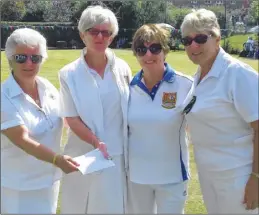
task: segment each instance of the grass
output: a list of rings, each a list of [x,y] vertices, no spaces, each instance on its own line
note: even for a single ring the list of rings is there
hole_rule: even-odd
[[[226,37],[226,42],[228,39],[230,43],[232,48],[239,49],[239,50],[243,50],[243,44],[247,41],[249,36],[253,37],[253,39],[256,39],[255,34],[243,34],[239,35],[234,35],[227,38]],[[222,47],[224,43],[224,39],[222,39],[221,43]]]
[[[54,84],[58,89],[59,87],[57,72],[65,65],[70,62],[76,59],[80,54],[80,50],[48,50],[49,58],[43,65],[41,69],[40,75],[46,78]],[[203,203],[199,186],[196,168],[193,156],[192,149],[192,145],[190,145],[190,158],[191,175],[192,177],[189,183],[188,196],[187,203],[185,207],[185,213],[192,214],[202,214],[207,213]],[[193,75],[196,69],[196,67],[188,58],[185,53],[180,51],[181,52],[170,52],[167,57],[167,61],[173,68],[177,70],[185,73],[189,75]],[[141,68],[130,50],[115,50],[116,56],[120,57],[126,61],[130,66],[132,70],[133,74],[134,74]],[[3,52],[1,52],[1,81],[5,80],[9,74],[7,61]],[[240,60],[252,66],[256,70],[258,71],[258,61],[256,60],[240,58]],[[65,136],[63,140],[64,142],[66,137]],[[59,213],[59,207],[58,210]]]

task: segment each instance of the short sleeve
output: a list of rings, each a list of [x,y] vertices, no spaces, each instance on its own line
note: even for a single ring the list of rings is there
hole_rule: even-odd
[[[258,73],[252,69],[253,68],[246,66],[248,67],[241,67],[239,68],[235,71],[233,71],[235,76],[232,88],[233,101],[236,109],[245,121],[248,123],[258,120],[258,109],[259,111],[258,102],[258,94],[259,90],[258,85]]]
[[[131,82],[132,78],[132,73],[131,69],[127,63],[126,62],[127,73],[129,80],[129,84]]]
[[[12,103],[10,98],[8,98],[5,94],[1,93],[1,131],[6,130],[6,129],[21,125],[24,125],[24,122],[19,113],[15,107]]]
[[[125,80],[127,84],[128,87],[132,79],[132,73],[131,69],[128,64],[128,63],[121,59],[119,59],[118,62],[118,67],[121,69],[123,76],[122,76]]]
[[[61,75],[59,75],[60,87],[60,114],[58,114],[62,117],[73,117],[78,116],[77,110],[75,106],[74,101],[70,92],[69,88],[67,84]]]

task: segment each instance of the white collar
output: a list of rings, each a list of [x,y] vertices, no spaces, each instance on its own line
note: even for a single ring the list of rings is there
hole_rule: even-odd
[[[220,49],[216,57],[210,70],[204,78],[204,80],[208,78],[208,77],[212,77],[219,78],[221,74],[221,73],[226,67],[230,61],[228,54],[226,53],[222,47],[220,47]],[[201,73],[200,70],[200,66],[199,66],[195,75],[194,76],[194,83],[196,82],[195,80],[200,78]]]
[[[9,89],[9,95],[11,98],[19,95],[24,94],[24,92],[20,86],[14,78],[12,72],[7,79],[5,83],[6,83]],[[46,90],[46,86],[45,85],[41,80],[40,78],[36,76],[36,80],[38,87],[39,88],[43,88],[41,89]]]
[[[106,67],[110,67],[110,71],[114,71],[113,70],[115,66],[115,56],[114,52],[111,49],[107,48],[105,52],[105,54],[108,60]],[[84,66],[85,66],[87,71],[90,71],[91,70],[85,60],[85,56],[87,53],[87,48],[85,47],[82,51],[81,53],[80,60]]]

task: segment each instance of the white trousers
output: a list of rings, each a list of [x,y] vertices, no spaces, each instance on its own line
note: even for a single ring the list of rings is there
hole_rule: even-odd
[[[108,168],[99,173],[95,173],[88,175],[83,176],[82,174],[78,172],[66,175],[63,177],[61,189],[61,214],[99,214],[103,213],[114,214],[121,214],[125,213],[126,183],[126,179],[124,167],[124,160],[123,156],[114,156],[113,160],[115,163],[115,167]]]
[[[243,202],[245,187],[249,177],[249,175],[235,177],[230,175],[228,178],[228,171],[223,171],[225,172],[220,172],[215,175],[203,172],[199,172],[199,179],[202,193],[205,205],[208,213],[211,214],[258,214],[258,208],[254,210],[246,210],[245,208],[246,206],[241,202]],[[223,178],[222,176],[227,176]]]
[[[129,213],[140,214],[156,214],[154,213],[163,214],[180,214],[184,213],[184,208],[187,196],[187,181],[180,183],[164,184],[158,185],[140,184],[129,181],[128,189],[129,209]]]
[[[56,181],[52,187],[37,190],[21,191],[3,187],[1,187],[1,214],[56,214],[59,190],[59,186],[60,182]]]

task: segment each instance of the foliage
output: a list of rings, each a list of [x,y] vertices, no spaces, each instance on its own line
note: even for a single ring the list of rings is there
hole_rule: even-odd
[[[40,22],[44,21],[44,12],[49,10],[50,8],[50,1],[46,0],[36,1],[29,0],[25,0],[26,12],[25,16],[23,17],[23,21],[28,22],[32,22],[30,21],[36,22]]]
[[[25,5],[23,0],[18,0],[14,1],[2,0],[4,1],[0,1],[1,7],[1,20],[7,21],[5,20],[12,21],[17,21],[22,19],[26,12],[26,10]]]
[[[232,48],[233,48],[241,50],[243,49],[243,45],[247,40],[249,36],[253,36],[251,37],[255,38],[255,35],[251,34],[238,34],[240,35],[235,35],[227,38],[227,41],[228,39],[230,43]],[[222,39],[221,42],[221,46],[225,45],[224,44],[224,39]]]
[[[259,21],[259,1],[257,0],[253,0],[253,2],[251,4],[250,9],[249,11],[252,17],[253,17],[253,21],[258,25]]]
[[[67,0],[66,1],[54,0],[53,0],[48,2],[49,6],[49,9],[45,11],[44,12],[44,16],[43,14],[44,21],[53,21],[66,22],[70,21],[73,13],[71,6],[72,2]]]
[[[239,55],[241,51],[240,50],[236,48],[232,48],[229,53],[233,55]]]
[[[232,48],[229,40],[227,39],[226,39],[223,44],[222,47],[225,51],[225,52],[230,53],[230,52]]]
[[[48,21],[48,22],[52,21],[61,22],[70,22],[80,3],[84,1],[80,0],[71,1],[67,0],[63,1],[57,0],[43,0],[39,1],[29,0],[25,0],[26,9],[26,13],[24,17],[23,16],[23,21],[44,22]]]
[[[172,24],[176,29],[180,29],[180,27],[184,18],[187,14],[191,12],[191,9],[189,8],[180,8],[173,6],[171,6],[168,12],[169,15],[171,20],[172,20]]]
[[[211,6],[206,9],[208,9],[214,12],[217,17],[217,19],[221,29],[224,29],[228,27],[229,26],[225,26],[225,11],[224,6]]]
[[[60,41],[65,41],[65,44],[66,42],[68,48],[71,48],[72,44],[73,39],[77,45],[77,47],[82,47],[83,45],[81,40],[77,29],[76,26],[72,26],[67,23],[62,24],[58,23],[45,23],[40,25],[38,24],[34,24],[26,23],[26,27],[34,29],[40,32],[46,38],[48,47],[56,47],[59,40]],[[23,26],[19,25],[12,25],[12,27],[8,27],[8,25],[4,26],[1,32],[1,48],[4,48],[8,36],[16,29],[20,28],[25,27],[25,25]]]
[[[165,22],[166,17],[165,16],[166,6],[166,2],[164,1],[141,1],[140,6],[138,13],[139,19],[139,26],[144,24],[145,23],[158,23]]]
[[[80,18],[81,14],[86,7],[90,5],[90,2],[88,1],[78,0],[74,0],[76,1],[73,1],[72,5],[73,9],[73,13],[71,17],[71,20],[69,20],[75,24],[77,24]]]

